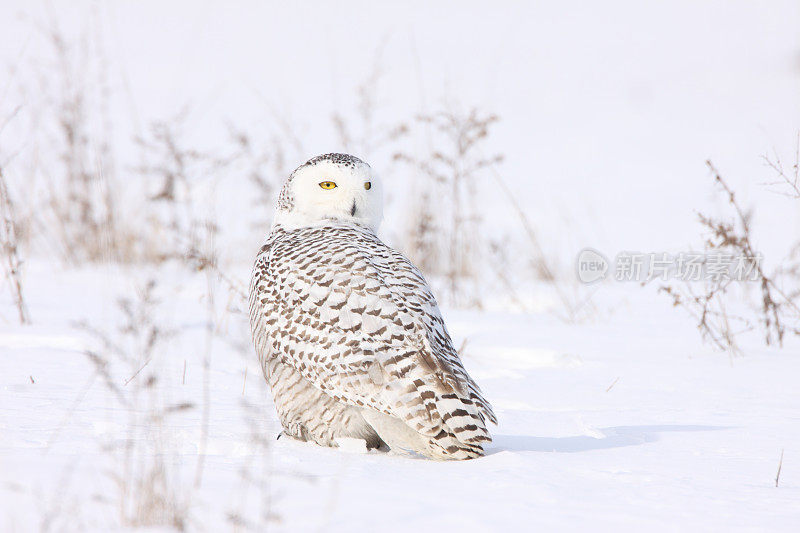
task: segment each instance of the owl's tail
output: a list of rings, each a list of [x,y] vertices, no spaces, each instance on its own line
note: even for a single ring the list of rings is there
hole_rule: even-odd
[[[363,409],[362,414],[363,418],[373,427],[382,440],[393,452],[408,455],[417,454],[434,460],[460,460],[471,459],[483,456],[484,451],[480,443],[463,442],[452,430],[442,428],[439,433],[432,437],[424,435],[412,429],[405,423],[398,418],[370,409]]]
[[[491,440],[482,406],[474,398],[459,394],[452,390],[444,393],[428,389],[417,393],[422,400],[420,410],[403,418],[369,408],[364,408],[361,413],[364,419],[393,451],[403,453],[415,453],[432,459],[443,460],[459,460],[476,458],[484,455],[483,445]]]

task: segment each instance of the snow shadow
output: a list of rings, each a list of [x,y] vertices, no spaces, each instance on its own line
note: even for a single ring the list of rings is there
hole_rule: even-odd
[[[658,441],[660,433],[671,432],[691,432],[724,430],[731,428],[723,426],[686,425],[643,425],[639,426],[623,426],[600,428],[596,430],[604,436],[600,437],[583,435],[564,437],[540,437],[521,435],[494,435],[492,444],[486,447],[486,453],[489,455],[503,451],[525,451],[571,453],[639,445],[652,442]]]

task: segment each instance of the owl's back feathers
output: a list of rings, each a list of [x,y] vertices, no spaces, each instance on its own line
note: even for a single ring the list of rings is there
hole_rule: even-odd
[[[482,444],[491,440],[486,424],[487,420],[496,423],[496,418],[477,385],[465,371],[444,324],[437,304],[421,273],[405,257],[388,247],[368,227],[331,220],[319,225],[289,230],[276,226],[256,259],[250,291],[250,314],[254,343],[268,381],[278,362],[284,375],[296,374],[299,385],[292,390],[270,384],[283,424],[287,426],[284,414],[301,413],[325,423],[310,424],[327,429],[334,445],[336,437],[370,434],[372,429],[387,445],[439,459],[462,459],[483,455]],[[308,421],[298,431],[310,431]]]

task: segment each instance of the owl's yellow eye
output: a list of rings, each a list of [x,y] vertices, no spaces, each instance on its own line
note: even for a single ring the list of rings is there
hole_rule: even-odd
[[[329,190],[333,189],[337,187],[336,183],[331,181],[324,181],[320,183],[319,182],[319,186],[324,189]]]
[[[366,182],[364,183],[364,187],[366,190],[370,190],[371,188],[371,182]]]

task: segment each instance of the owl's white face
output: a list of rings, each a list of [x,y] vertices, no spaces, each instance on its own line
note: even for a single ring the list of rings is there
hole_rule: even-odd
[[[336,154],[331,157],[314,162],[316,158],[297,169],[285,186],[284,194],[291,198],[291,206],[287,209],[280,206],[275,218],[275,223],[290,227],[299,227],[311,225],[331,219],[360,223],[377,230],[382,218],[382,188],[380,180],[368,165],[355,158],[343,162],[336,159]]]

